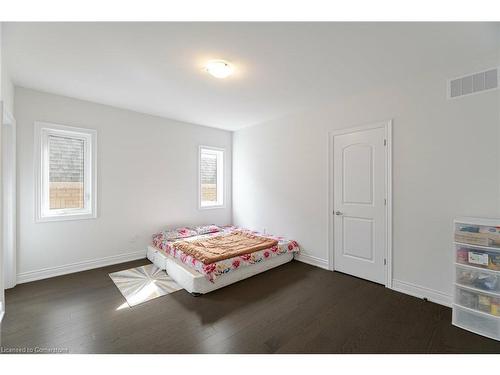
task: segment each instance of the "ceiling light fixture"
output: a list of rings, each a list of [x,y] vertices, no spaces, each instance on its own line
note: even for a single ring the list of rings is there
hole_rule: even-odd
[[[222,60],[211,60],[206,64],[205,68],[208,73],[217,78],[222,78],[220,79],[226,78],[233,73],[233,69],[231,65],[227,62]]]

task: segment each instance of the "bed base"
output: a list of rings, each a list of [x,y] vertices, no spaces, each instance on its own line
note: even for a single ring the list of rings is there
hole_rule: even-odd
[[[206,277],[195,270],[186,266],[179,260],[149,245],[147,252],[147,258],[159,268],[165,270],[169,276],[173,278],[177,283],[194,296],[205,294],[271,269],[289,262],[294,258],[293,253],[289,253],[278,255],[268,260],[234,270],[224,275],[217,277],[214,282],[210,282]]]

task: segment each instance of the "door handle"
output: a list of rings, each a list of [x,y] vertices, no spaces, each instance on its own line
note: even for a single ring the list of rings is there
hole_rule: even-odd
[[[339,216],[343,215],[343,213],[339,211],[337,211],[336,210],[335,215]]]

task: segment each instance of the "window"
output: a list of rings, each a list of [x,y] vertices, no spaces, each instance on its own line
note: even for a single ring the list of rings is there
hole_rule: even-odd
[[[37,122],[35,128],[36,187],[36,221],[49,221],[96,218],[96,175],[95,171],[96,157],[96,132],[91,130]]]
[[[224,206],[224,149],[202,146],[199,147],[199,203],[200,208],[219,208]]]

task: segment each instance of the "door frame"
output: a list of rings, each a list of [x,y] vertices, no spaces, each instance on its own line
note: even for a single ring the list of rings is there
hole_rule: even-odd
[[[5,154],[4,147],[1,148],[2,156],[2,192],[1,196],[3,209],[2,225],[2,229],[3,234],[2,238],[3,258],[4,284],[4,288],[7,289],[14,287],[17,283],[17,200],[16,196],[17,192],[16,140],[17,134],[16,121],[13,115],[4,106],[2,117],[2,144],[5,138],[4,128],[10,127],[10,135],[11,147],[8,154]],[[9,213],[5,208],[10,207]],[[7,173],[6,180],[3,179]],[[5,187],[9,187],[9,192]]]
[[[386,148],[386,163],[385,167],[386,175],[386,179],[385,183],[387,204],[386,205],[386,248],[385,257],[386,261],[385,274],[385,286],[392,289],[392,276],[393,272],[392,265],[393,246],[392,225],[392,123],[392,119],[383,121],[366,124],[358,126],[340,129],[328,133],[328,206],[328,232],[328,266],[329,270],[334,271],[335,262],[334,255],[334,230],[333,226],[334,220],[334,165],[333,161],[334,153],[334,137],[340,135],[366,130],[382,128],[385,130]]]

